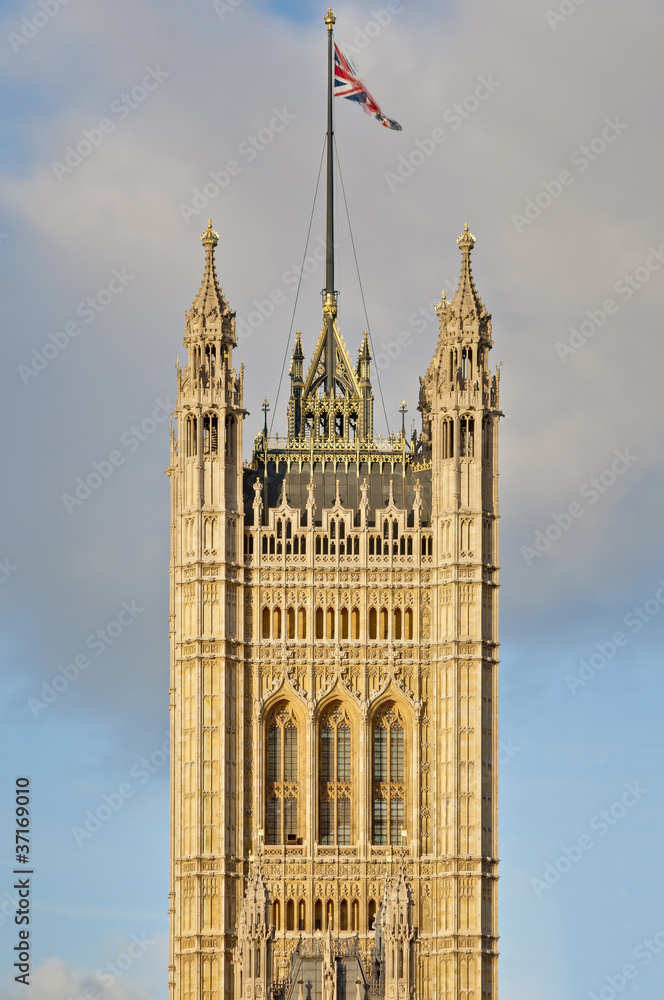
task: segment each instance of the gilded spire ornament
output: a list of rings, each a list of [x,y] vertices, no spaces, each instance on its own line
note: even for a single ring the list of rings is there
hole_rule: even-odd
[[[208,223],[206,231],[201,236],[201,240],[204,246],[208,247],[209,246],[213,248],[218,244],[219,236],[212,227],[211,219],[208,219]]]
[[[472,249],[476,241],[475,237],[469,230],[468,222],[465,222],[464,231],[457,239],[457,242],[461,249],[467,247]]]

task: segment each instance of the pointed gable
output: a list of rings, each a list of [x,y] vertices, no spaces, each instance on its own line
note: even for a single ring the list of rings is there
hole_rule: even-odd
[[[348,349],[340,333],[337,323],[333,323],[333,331],[336,361],[335,382],[337,387],[342,390],[343,395],[355,396],[359,400],[361,396],[360,386],[350,356]],[[323,324],[306,378],[303,393],[303,398],[317,395],[320,385],[324,384],[326,376],[326,363],[325,359],[327,330],[327,324]]]

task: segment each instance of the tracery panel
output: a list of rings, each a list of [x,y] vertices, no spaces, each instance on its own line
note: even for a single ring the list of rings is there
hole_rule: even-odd
[[[382,707],[374,720],[372,730],[373,764],[372,800],[373,804],[373,843],[380,845],[398,845],[401,841],[404,820],[405,788],[405,727],[403,718],[394,703],[389,703]]]
[[[283,702],[274,709],[267,720],[267,752],[266,771],[267,777],[266,792],[267,844],[296,843],[298,838],[298,801],[299,797],[298,774],[298,728],[296,719],[288,703]]]

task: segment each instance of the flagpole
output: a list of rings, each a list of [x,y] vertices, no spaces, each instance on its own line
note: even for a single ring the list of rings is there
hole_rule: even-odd
[[[336,19],[330,7],[324,19],[328,32],[328,114],[327,137],[327,211],[326,234],[326,285],[324,295],[323,311],[327,327],[326,354],[326,394],[332,397],[335,393],[335,377],[336,362],[333,326],[337,311],[336,293],[334,287],[334,157],[333,139],[334,135],[333,110],[334,90],[334,52],[333,29]]]

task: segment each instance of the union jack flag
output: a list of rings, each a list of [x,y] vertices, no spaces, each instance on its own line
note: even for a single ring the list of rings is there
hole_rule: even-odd
[[[358,102],[366,113],[373,116],[385,127],[401,131],[402,127],[399,123],[385,116],[358,76],[356,71],[348,59],[344,56],[335,41],[335,65],[334,94]]]

